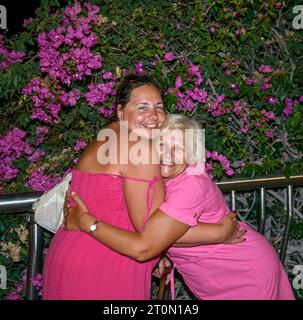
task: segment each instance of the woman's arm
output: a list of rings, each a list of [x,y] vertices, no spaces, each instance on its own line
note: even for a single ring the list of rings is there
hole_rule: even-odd
[[[157,209],[155,213],[148,219],[143,231],[137,233],[121,229],[100,221],[97,223],[97,227],[92,236],[99,241],[113,250],[130,257],[138,261],[146,261],[159,254],[164,250],[171,246],[174,242],[184,235],[190,228],[188,225],[181,222],[170,217],[159,209]],[[68,230],[80,230],[88,233],[90,226],[95,222],[95,218],[88,213],[85,205],[78,195],[74,193],[73,198],[76,204],[76,207],[68,209],[65,218],[65,225]]]
[[[199,223],[195,226],[191,228],[179,239],[175,242],[173,246],[178,247],[183,247],[203,245],[209,244],[224,243],[236,243],[240,242],[245,231],[243,230],[239,230],[239,226],[235,212],[231,212],[224,217],[217,223]]]
[[[101,221],[98,221],[96,230],[91,234],[94,238],[115,251],[141,262],[148,260],[158,255],[164,250],[168,248],[188,230],[189,226],[178,221],[170,217],[160,210],[158,208],[148,220],[142,232],[133,232],[118,228]],[[80,230],[88,233],[91,225],[95,222],[95,218],[88,213],[85,205],[76,193],[72,194],[72,196],[77,206],[73,208],[68,208],[65,218],[65,226],[67,230]]]

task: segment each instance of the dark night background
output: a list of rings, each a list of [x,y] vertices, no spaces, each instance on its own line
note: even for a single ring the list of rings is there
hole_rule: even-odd
[[[0,5],[6,6],[7,14],[7,26],[8,30],[6,31],[0,29],[2,34],[6,32],[9,36],[10,35],[22,30],[23,20],[32,17],[36,14],[34,13],[36,9],[40,6],[41,0],[10,0],[4,1],[0,0]]]

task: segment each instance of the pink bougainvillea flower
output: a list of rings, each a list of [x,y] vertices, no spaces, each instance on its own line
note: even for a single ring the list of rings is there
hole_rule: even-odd
[[[290,98],[285,98],[284,103],[286,107],[283,110],[283,114],[287,117],[288,117],[292,114],[293,110],[293,104],[294,104],[292,99]]]
[[[236,87],[238,86],[234,83],[230,83],[229,86],[229,88],[234,89],[238,88]]]
[[[271,130],[266,130],[265,133],[266,136],[272,139],[273,137],[273,131]]]
[[[277,103],[277,99],[273,97],[269,97],[267,100],[268,104],[273,105],[275,105]]]
[[[27,18],[29,19],[24,19],[23,21],[23,25],[21,26],[26,27],[28,25],[32,22],[33,22],[33,18]]]
[[[180,76],[178,76],[175,82],[175,87],[178,88],[182,87],[182,77]]]
[[[233,110],[236,115],[239,116],[242,110],[242,108],[240,100],[236,100],[238,101],[234,101],[234,108]]]
[[[175,59],[174,54],[171,50],[170,52],[167,52],[164,56],[164,60],[170,62],[174,60]]]
[[[252,79],[247,79],[246,82],[246,84],[250,86],[254,84],[254,80]]]
[[[134,73],[138,75],[145,75],[146,73],[146,72],[143,67],[143,63],[141,62],[137,62],[139,63],[135,63],[134,66],[135,68]]]
[[[87,143],[82,139],[77,139],[74,148],[75,151],[79,151],[87,146]]]
[[[149,65],[153,68],[155,68],[157,65],[157,61],[155,60],[151,60],[150,62],[149,60]]]
[[[258,71],[262,73],[270,73],[274,70],[270,65],[262,64],[263,65],[259,66]]]
[[[14,292],[10,292],[6,298],[8,300],[23,300],[22,297],[17,293],[19,292],[12,291]]]
[[[245,134],[248,132],[248,126],[244,126],[240,128],[241,132]]]
[[[272,88],[272,84],[270,83],[263,83],[261,87],[261,90],[265,91],[271,89]]]

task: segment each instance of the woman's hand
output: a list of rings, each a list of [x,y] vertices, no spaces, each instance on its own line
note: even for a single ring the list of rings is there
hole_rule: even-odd
[[[219,223],[222,227],[224,231],[223,232],[224,238],[222,242],[223,243],[230,244],[234,244],[243,242],[245,240],[244,235],[246,232],[246,230],[240,230],[240,227],[237,219],[236,212],[232,211],[222,219]]]
[[[87,208],[85,204],[79,196],[74,192],[71,193],[68,191],[65,198],[64,211],[64,229],[70,231],[75,230],[79,230],[87,232],[89,229],[90,224],[94,222],[95,219],[89,213]],[[69,204],[70,198],[71,195],[72,197],[75,202],[76,206],[71,208]]]
[[[166,285],[169,283],[170,277],[172,270],[172,262],[167,258],[169,257],[165,256],[161,258],[158,264],[154,270],[152,274],[156,277],[160,279],[164,275],[166,279],[165,278],[165,283]]]

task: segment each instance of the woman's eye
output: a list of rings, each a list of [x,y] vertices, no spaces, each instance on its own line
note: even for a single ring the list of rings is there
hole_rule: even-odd
[[[137,109],[142,110],[146,110],[147,107],[142,105],[137,107],[139,108]]]
[[[164,111],[164,107],[162,106],[157,106],[156,108],[159,110]]]

